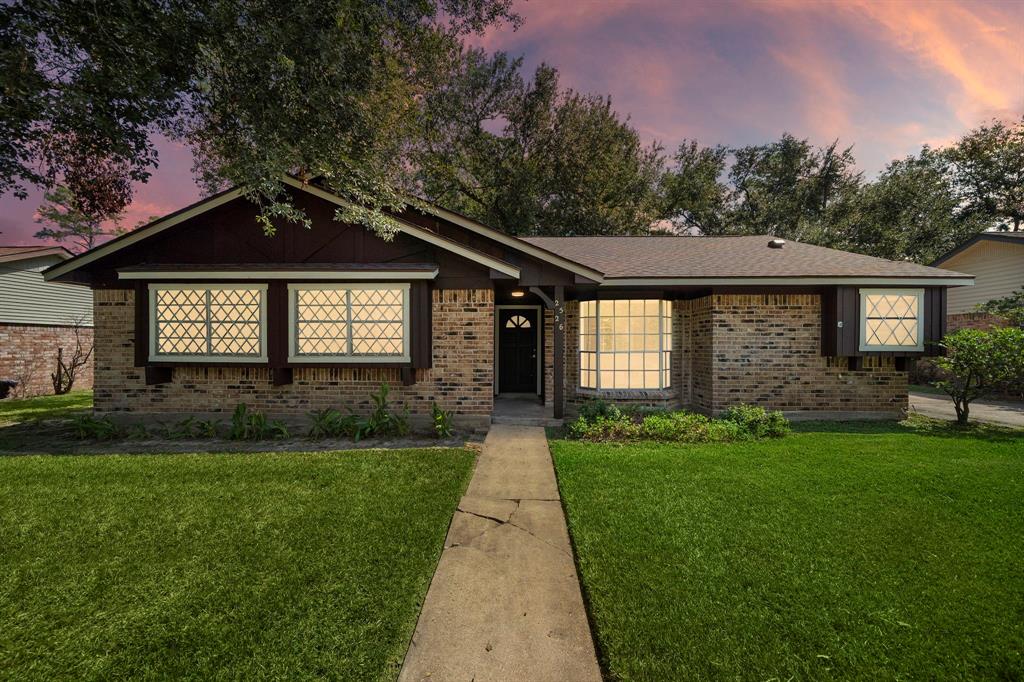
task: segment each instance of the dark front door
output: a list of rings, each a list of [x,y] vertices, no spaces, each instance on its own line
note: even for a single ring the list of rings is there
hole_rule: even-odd
[[[499,392],[504,393],[537,393],[538,335],[538,317],[536,309],[499,309],[498,335]]]

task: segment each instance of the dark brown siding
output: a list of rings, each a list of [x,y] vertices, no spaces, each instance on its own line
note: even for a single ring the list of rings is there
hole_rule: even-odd
[[[944,336],[946,325],[946,287],[928,287],[924,288],[923,315],[923,328],[925,348],[923,352],[864,352],[859,350],[860,328],[860,288],[855,286],[838,286],[822,292],[822,354],[827,356],[850,357],[873,356],[889,356],[893,357],[931,355],[942,353],[936,344]]]

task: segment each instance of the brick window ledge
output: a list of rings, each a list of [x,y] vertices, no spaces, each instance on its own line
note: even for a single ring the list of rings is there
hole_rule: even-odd
[[[660,389],[596,389],[577,387],[577,394],[582,397],[607,399],[612,400],[667,400],[676,398],[674,390],[670,388]]]

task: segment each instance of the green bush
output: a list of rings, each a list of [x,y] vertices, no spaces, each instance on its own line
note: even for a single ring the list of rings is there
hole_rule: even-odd
[[[443,410],[434,401],[431,406],[432,421],[435,433],[438,438],[447,438],[451,437],[453,432],[452,425],[452,412]]]
[[[382,383],[379,392],[370,396],[375,408],[366,419],[359,422],[354,436],[356,441],[373,436],[398,437],[409,434],[408,415],[407,408],[400,414],[396,414],[391,411],[388,399],[390,388],[387,383]]]
[[[698,443],[739,441],[782,436],[789,432],[789,423],[780,412],[768,412],[761,408],[741,406],[728,412],[721,419],[712,419],[700,414],[681,411],[655,411],[626,413],[620,410],[604,409],[604,414],[591,411],[589,419],[582,414],[568,428],[569,438],[597,442],[646,440],[664,442]]]
[[[272,438],[289,438],[289,432],[284,423],[279,420],[269,420],[259,411],[249,411],[245,403],[239,403],[232,416],[229,434],[229,438],[233,440],[260,440]]]
[[[782,437],[791,431],[789,422],[780,411],[769,412],[764,407],[749,405],[737,405],[726,410],[719,418],[723,421],[730,422],[738,425],[742,431],[747,433],[754,438]]]
[[[308,436],[314,439],[329,438],[354,437],[359,427],[359,419],[355,414],[343,415],[336,410],[328,408],[323,410],[310,412],[312,423]]]
[[[588,399],[581,404],[579,411],[579,417],[590,423],[595,422],[598,418],[617,419],[622,416],[622,412],[613,404],[601,399]]]
[[[72,427],[77,438],[81,439],[102,440],[109,440],[117,438],[122,435],[122,429],[107,416],[97,418],[90,415],[81,415],[76,417],[72,421]]]

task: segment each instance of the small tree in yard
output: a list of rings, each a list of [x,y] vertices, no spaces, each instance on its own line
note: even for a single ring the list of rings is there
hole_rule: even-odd
[[[63,347],[57,347],[57,364],[55,370],[51,375],[51,379],[55,395],[62,395],[71,391],[81,369],[87,365],[95,347],[90,343],[87,348],[83,343],[81,336],[81,323],[76,323],[73,329],[75,340],[75,347],[70,356],[66,356]]]
[[[948,375],[935,384],[952,397],[959,425],[967,424],[970,404],[974,400],[991,394],[1001,387],[1024,378],[1024,330],[1010,327],[989,331],[962,329],[944,337],[940,344],[946,351],[946,356],[937,358],[936,363]]]

